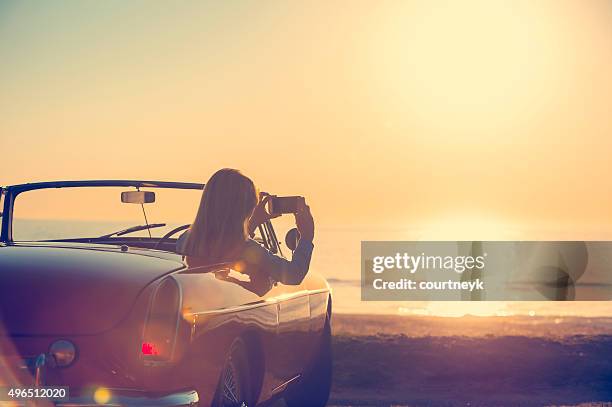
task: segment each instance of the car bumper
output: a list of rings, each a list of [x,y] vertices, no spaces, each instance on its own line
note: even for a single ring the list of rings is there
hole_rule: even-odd
[[[100,393],[100,389],[93,393],[88,393],[73,395],[71,394],[68,400],[56,401],[53,405],[65,407],[133,406],[166,407],[188,407],[197,406],[199,399],[197,391],[193,390],[185,390],[177,392],[159,394],[135,390],[117,389],[109,388]]]

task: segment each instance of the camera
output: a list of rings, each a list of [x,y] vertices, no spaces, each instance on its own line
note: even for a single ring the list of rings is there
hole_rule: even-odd
[[[270,214],[274,215],[296,213],[298,209],[304,202],[304,197],[300,196],[291,196],[281,197],[272,195],[268,204],[268,210]]]

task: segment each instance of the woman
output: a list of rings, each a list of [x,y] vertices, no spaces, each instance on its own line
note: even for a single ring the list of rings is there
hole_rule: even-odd
[[[214,174],[205,186],[196,218],[186,235],[186,239],[181,251],[185,254],[188,266],[201,266],[224,262],[238,262],[247,274],[266,272],[273,280],[292,285],[300,284],[308,271],[313,248],[314,222],[308,206],[304,202],[295,214],[296,224],[301,237],[290,261],[275,255],[250,238],[259,225],[273,218],[265,209],[269,196],[265,196],[261,201],[253,181],[236,169],[221,169]]]

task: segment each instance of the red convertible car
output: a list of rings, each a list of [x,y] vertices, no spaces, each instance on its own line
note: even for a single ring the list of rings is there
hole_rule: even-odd
[[[176,249],[178,238],[195,214],[203,185],[188,182],[123,181],[71,181],[34,183],[1,187],[0,286],[0,404],[13,396],[16,403],[35,401],[67,406],[118,405],[163,406],[245,406],[268,405],[282,398],[288,406],[326,406],[331,384],[331,293],[324,278],[311,271],[300,285],[284,285],[264,276],[249,276],[236,264],[218,264],[190,269]],[[295,231],[288,231],[284,254],[270,221],[260,226],[255,240],[282,257],[295,247]]]

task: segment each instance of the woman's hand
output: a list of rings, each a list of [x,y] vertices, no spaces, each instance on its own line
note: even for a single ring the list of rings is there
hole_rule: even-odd
[[[249,220],[249,226],[248,231],[251,236],[257,227],[271,219],[278,217],[281,214],[272,215],[267,211],[266,206],[268,202],[271,197],[269,195],[261,193],[260,197],[260,201],[255,208]]]
[[[304,239],[304,240],[312,242],[314,235],[314,220],[311,213],[309,207],[302,199],[300,207],[295,215],[296,225],[298,230],[300,234],[300,240]]]

